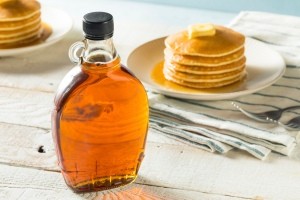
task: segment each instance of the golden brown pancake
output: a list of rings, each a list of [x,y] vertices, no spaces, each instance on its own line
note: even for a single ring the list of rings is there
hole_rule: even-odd
[[[0,41],[1,39],[10,38],[14,38],[19,37],[25,35],[23,34],[32,33],[37,31],[41,28],[41,24],[40,21],[36,23],[28,26],[17,31],[15,30],[1,30],[0,28]]]
[[[41,21],[41,14],[39,11],[38,13],[29,18],[22,20],[12,21],[6,22],[8,21],[0,22],[0,30],[16,30],[24,28],[33,24],[35,24]]]
[[[41,27],[39,26],[34,29],[36,30],[33,30],[27,33],[25,33],[19,36],[15,37],[11,37],[1,38],[0,36],[0,44],[6,44],[11,43],[9,44],[20,42],[28,42],[25,40],[29,39],[27,38],[38,37],[41,29],[40,29]]]
[[[205,74],[217,74],[229,72],[237,70],[243,68],[244,64],[245,66],[246,59],[244,55],[241,59],[232,63],[219,66],[215,67],[205,66],[200,66],[182,65],[172,61],[167,60],[166,59],[164,63],[165,67],[175,70],[179,72],[182,72],[194,74],[200,74],[198,75]]]
[[[221,26],[215,25],[214,26],[216,30],[215,35],[211,36],[203,36],[189,39],[188,35],[188,31],[184,31],[171,35],[166,38],[165,43],[166,47],[170,49],[174,52],[178,54],[185,55],[189,55],[209,57],[215,57],[227,55],[239,50],[243,47],[245,40],[245,36],[229,28]]]
[[[166,61],[167,60],[171,60],[177,63],[185,65],[202,66],[219,66],[232,63],[237,61],[241,59],[244,55],[244,47],[239,50],[233,53],[222,56],[216,57],[195,56],[188,55],[184,55],[172,52],[170,49],[166,48],[164,51]]]
[[[244,72],[230,79],[225,80],[211,81],[206,81],[206,80],[199,82],[194,82],[186,81],[182,79],[179,79],[173,76],[168,73],[164,73],[165,78],[170,81],[186,87],[188,87],[200,89],[215,88],[222,87],[227,85],[232,84],[243,79],[246,75],[246,73],[247,72],[243,71]]]
[[[40,7],[41,9],[40,3],[34,0],[10,0],[8,1],[7,1],[0,3],[0,22],[9,21],[14,21],[23,20],[31,17],[40,12]]]
[[[166,79],[183,86],[195,88],[213,88],[225,86],[236,82],[242,79],[246,75],[245,68],[246,59],[244,55],[244,46],[245,38],[243,35],[223,26],[213,25],[205,25],[201,24],[188,30],[202,32],[192,32],[184,31],[168,36],[165,40],[165,45],[166,47],[164,51],[165,59],[163,73]]]
[[[41,32],[41,14],[40,7],[41,9],[40,3],[34,0],[8,0],[0,2],[0,48],[15,47],[21,46],[29,43],[36,39],[40,36]]]
[[[177,79],[190,82],[218,82],[232,79],[236,77],[241,75],[243,73],[244,69],[245,66],[241,66],[243,67],[234,71],[223,73],[218,74],[214,74],[206,75],[208,74],[203,75],[187,73],[183,72],[178,72],[180,71],[173,70],[165,66],[163,72],[176,79]]]

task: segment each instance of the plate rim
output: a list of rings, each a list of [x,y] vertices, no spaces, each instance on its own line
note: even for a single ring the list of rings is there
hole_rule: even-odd
[[[286,65],[283,58],[282,57],[279,53],[262,42],[254,39],[252,38],[246,37],[246,40],[253,43],[253,42],[263,46],[273,53],[277,54],[277,56],[280,60],[281,61],[280,66],[283,65],[282,66],[274,78],[268,82],[261,86],[256,88],[250,89],[244,89],[239,91],[235,91],[226,93],[206,93],[196,94],[179,91],[173,91],[167,90],[162,86],[159,87],[155,85],[150,83],[150,84],[144,81],[139,77],[138,77],[145,87],[155,92],[157,92],[163,95],[169,96],[182,99],[201,100],[222,100],[231,99],[250,94],[254,93],[258,91],[266,88],[270,86],[279,80],[284,74],[286,70]],[[162,40],[167,37],[165,36],[157,38],[148,41],[138,46],[134,49],[132,50],[127,59],[127,64],[128,68],[132,70],[134,74],[134,72],[130,66],[129,63],[132,58],[132,55],[141,48],[146,45],[150,43],[153,43],[158,40]]]
[[[73,26],[73,21],[70,15],[65,12],[64,10],[60,9],[50,6],[46,6],[42,5],[41,10],[41,16],[42,22],[44,22],[48,24],[51,24],[52,29],[54,30],[56,26],[53,23],[49,23],[50,20],[47,20],[47,18],[43,18],[50,12],[54,12],[62,14],[66,17],[64,21],[66,22],[65,24],[69,26],[64,26],[64,31],[60,32],[60,35],[59,35],[55,37],[50,37],[54,34],[52,33],[45,41],[45,42],[30,46],[21,47],[17,48],[4,49],[0,49],[0,57],[5,57],[18,55],[23,54],[41,49],[42,48],[49,46],[59,41],[64,38],[65,35],[70,32]]]

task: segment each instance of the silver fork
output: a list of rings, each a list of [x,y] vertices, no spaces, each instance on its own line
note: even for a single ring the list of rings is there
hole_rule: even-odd
[[[295,117],[291,119],[285,123],[279,121],[268,119],[271,121],[269,122],[275,123],[283,127],[288,130],[300,130],[300,116],[296,116],[298,117]]]
[[[290,110],[296,109],[300,109],[300,105],[298,106],[293,106],[281,109],[273,110],[264,112],[256,113],[245,110],[236,104],[237,103],[232,102],[230,103],[244,114],[250,118],[261,122],[267,122],[278,123],[278,121],[282,115],[283,112]]]

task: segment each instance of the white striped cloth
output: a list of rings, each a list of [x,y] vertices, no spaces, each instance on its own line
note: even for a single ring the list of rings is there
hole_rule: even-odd
[[[238,148],[249,153],[257,158],[264,160],[268,156],[271,151],[277,152],[284,155],[290,155],[296,144],[297,131],[288,131],[283,128],[273,124],[260,123],[250,119],[234,108],[231,104],[231,100],[213,101],[202,101],[180,100],[149,92],[150,108],[150,128],[155,131],[184,142],[196,147],[204,149],[212,152],[225,153],[229,151],[233,148]],[[233,100],[244,108],[256,112],[263,111],[291,106],[300,104],[300,68],[296,68],[300,65],[300,18],[257,12],[242,12],[231,22],[231,27],[248,36],[264,42],[282,54],[288,66],[285,74],[278,82],[267,88],[253,94],[240,97]],[[300,114],[300,110],[288,112],[283,116],[283,120]]]
[[[295,66],[300,67],[300,17],[281,15],[270,13],[245,11],[240,13],[230,24],[229,26],[238,31],[243,33],[247,36],[262,41],[266,44],[280,53],[284,59],[287,65]]]

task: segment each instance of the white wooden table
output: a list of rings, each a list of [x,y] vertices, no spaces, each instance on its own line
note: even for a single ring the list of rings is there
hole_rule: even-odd
[[[225,156],[210,153],[190,147],[161,135],[149,132],[146,149],[146,156],[141,168],[138,179],[131,185],[118,189],[102,192],[83,194],[76,194],[66,187],[57,165],[50,128],[50,114],[53,107],[53,101],[54,93],[61,79],[73,67],[67,56],[68,48],[72,43],[81,39],[81,17],[87,12],[100,10],[112,13],[115,19],[115,30],[114,41],[124,64],[128,55],[135,47],[149,40],[176,32],[184,28],[189,24],[200,22],[212,22],[220,24],[226,24],[238,13],[226,13],[138,3],[129,1],[99,1],[95,0],[83,1],[78,0],[66,1],[51,0],[51,1],[41,0],[42,5],[62,8],[74,18],[74,28],[67,37],[58,43],[44,50],[16,57],[6,58],[0,58],[0,199],[19,199],[24,200],[39,199],[59,199],[63,200],[86,199],[197,199],[260,199],[300,199],[300,155],[296,154],[291,159],[274,153],[264,162],[258,160],[237,150],[229,153]],[[38,153],[39,146],[44,146],[45,153]]]

